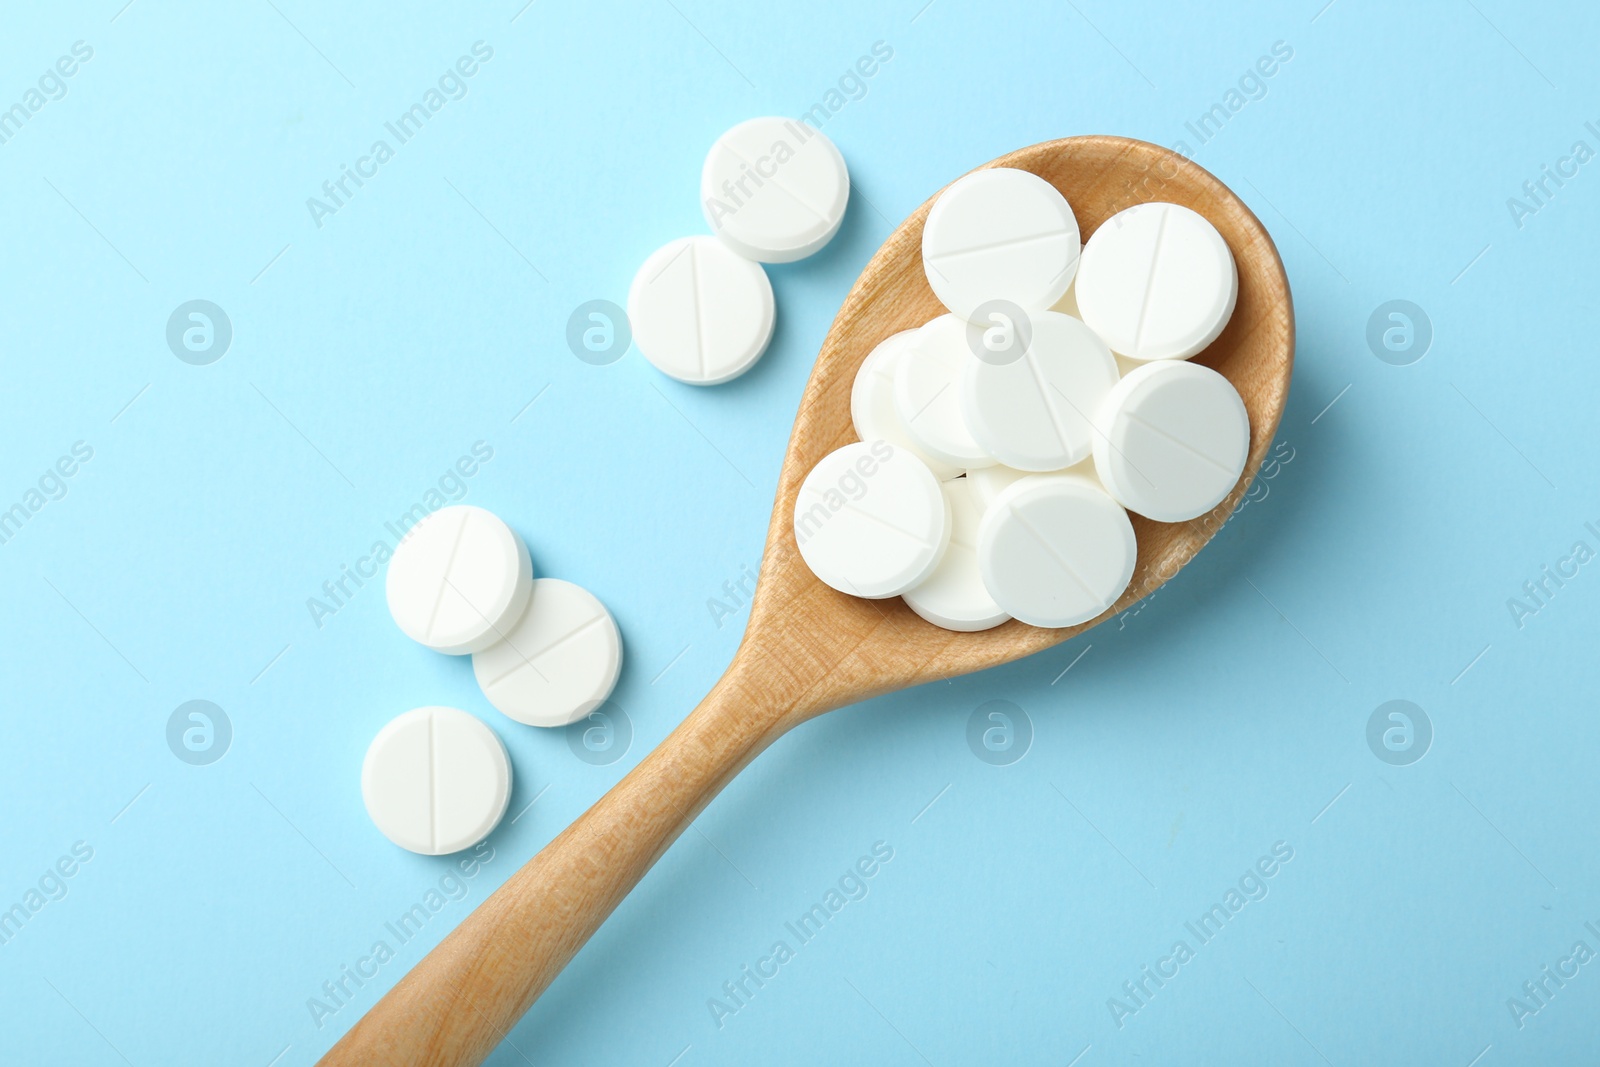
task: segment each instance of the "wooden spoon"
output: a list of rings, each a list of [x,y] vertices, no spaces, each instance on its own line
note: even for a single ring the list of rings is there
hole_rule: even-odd
[[[780,478],[762,566],[745,636],[729,668],[704,700],[658,748],[477,908],[355,1025],[321,1061],[324,1065],[477,1065],[486,1057],[680,833],[742,768],[784,732],[823,712],[888,692],[1003,664],[1072,638],[1154,591],[1195,555],[1239,503],[1274,436],[1286,398],[1293,360],[1293,311],[1285,272],[1269,235],[1245,204],[1206,170],[1163,148],[1124,138],[1093,136],[1051,141],[1016,151],[986,164],[1028,170],[1053,183],[1070,200],[1085,238],[1115,212],[1141,202],[1166,201],[1188,206],[1214,223],[1238,262],[1238,307],[1223,334],[1195,360],[1220,372],[1238,389],[1250,414],[1251,445],[1246,469],[1229,497],[1206,517],[1172,525],[1134,517],[1139,559],[1130,587],[1113,608],[1089,623],[1065,629],[1039,629],[1014,621],[978,634],[944,631],[922,620],[899,600],[871,601],[844,596],[816,580],[799,555],[791,525],[797,490],[806,473],[827,453],[854,440],[849,399],[857,368],[879,340],[944,312],[926,282],[919,249],[931,198],[900,225],[866,266],[831,327],[804,393]]]

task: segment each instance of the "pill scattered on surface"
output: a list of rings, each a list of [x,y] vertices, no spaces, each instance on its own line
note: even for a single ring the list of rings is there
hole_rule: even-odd
[[[895,405],[894,394],[895,367],[899,357],[913,345],[917,330],[913,329],[892,335],[878,344],[862,363],[853,382],[851,398],[852,423],[860,440],[867,442],[883,440],[898,449],[906,449],[923,461],[940,481],[962,474],[961,468],[938,460],[919,446],[904,426]]]
[[[385,582],[389,610],[402,631],[425,646],[449,654],[470,654],[495,642],[526,608],[534,577],[528,550],[521,538],[494,514],[473,505],[454,505],[431,513],[410,529],[393,552]]]
[[[1248,455],[1250,436],[1248,413],[1237,391],[1227,379],[1209,368],[1186,362],[1162,362],[1143,365],[1120,380],[1098,412],[1099,431],[1094,444],[1094,466],[1101,483],[1120,504],[1136,513],[1161,522],[1185,521],[1206,513],[1222,501],[1238,482]]]
[[[491,728],[465,711],[449,707],[421,707],[402,714],[383,727],[369,746],[362,767],[362,795],[369,815],[381,833],[402,848],[425,855],[444,855],[468,848],[489,836],[508,806],[512,782],[511,764],[503,744]]]
[[[1030,336],[1019,354],[1006,361],[968,357],[960,386],[964,423],[978,444],[1001,463],[1020,470],[1040,472],[1056,471],[1089,457],[1093,445],[1093,413],[1118,381],[1118,369],[1109,347],[1080,320],[1055,312],[1041,312],[1031,317]]]
[[[742,122],[719,137],[705,159],[701,179],[702,207],[714,234],[741,256],[767,263],[790,263],[817,252],[835,235],[845,215],[850,189],[849,175],[842,155],[827,136],[795,120],[764,116]]]
[[[895,405],[901,421],[921,449],[954,469],[980,467],[996,462],[995,457],[978,444],[967,425],[961,403],[961,378],[967,363],[976,359],[969,347],[966,321],[951,313],[934,319],[919,329],[909,347],[895,360]]]
[[[1203,350],[1221,333],[1234,309],[1237,298],[1237,269],[1229,247],[1213,225],[1198,213],[1176,204],[1148,203],[1123,210],[1102,224],[1084,247],[1074,292],[1083,319],[1116,353],[1136,360],[1185,359]]]
[[[928,468],[908,452],[881,440],[849,444],[825,456],[803,480],[794,509],[794,530],[800,554],[818,579],[840,592],[873,600],[896,596],[918,585],[932,573],[950,542],[951,517],[938,483]]]
[[[954,181],[939,196],[928,213],[922,236],[923,265],[931,288],[950,312],[971,320],[987,302],[1003,299],[1031,313],[1048,309],[1066,292],[1079,265],[1080,231],[1070,204],[1051,183],[1029,172],[1008,168],[985,168]]]
[[[473,655],[473,672],[492,706],[521,723],[556,728],[580,720],[608,699],[619,677],[622,659],[621,637],[612,616],[595,596],[576,584],[546,577],[536,581],[527,611],[502,641]]]
[[[771,338],[775,323],[775,301],[770,282],[761,265],[737,253],[713,236],[678,238],[654,252],[639,269],[630,287],[627,310],[635,342],[646,359],[664,374],[688,384],[705,385],[721,384],[744,373],[761,357]]]
[[[1000,607],[1019,620],[1041,627],[1065,627],[1089,621],[1110,608],[1130,582],[1137,554],[1135,534],[1125,511],[1091,479],[1069,474],[1028,476],[1005,489],[986,511],[979,530],[978,561],[985,585]]]
[[[921,583],[903,594],[906,604],[920,616],[936,625],[953,631],[970,632],[989,629],[1011,618],[996,602],[985,586],[979,568],[977,556],[978,531],[985,509],[971,481],[963,477],[940,483],[951,517],[950,545],[932,574]]]

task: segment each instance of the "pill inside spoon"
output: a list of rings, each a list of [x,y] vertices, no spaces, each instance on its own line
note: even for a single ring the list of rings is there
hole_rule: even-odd
[[[1033,173],[996,166],[957,179],[932,202],[920,243],[924,274],[946,313],[881,338],[856,372],[850,407],[860,443],[839,448],[818,462],[799,488],[793,525],[800,556],[829,587],[870,600],[899,595],[926,622],[970,633],[1016,620],[1047,629],[1082,625],[1113,609],[1132,581],[1139,545],[1129,512],[1166,524],[1196,519],[1223,502],[1245,471],[1251,437],[1249,411],[1224,375],[1190,362],[1222,334],[1237,304],[1239,272],[1227,242],[1202,213],[1176,203],[1154,202],[1117,211],[1080,248],[1077,216],[1067,196]],[[1074,300],[1063,299],[1075,277]]]

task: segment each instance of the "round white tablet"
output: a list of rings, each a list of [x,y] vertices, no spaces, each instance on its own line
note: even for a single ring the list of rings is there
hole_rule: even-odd
[[[895,361],[895,404],[902,423],[922,449],[942,462],[956,468],[982,467],[994,463],[996,459],[978,444],[965,422],[961,400],[961,377],[967,363],[978,361],[969,347],[966,321],[951,313],[932,320],[919,329],[909,347]]]
[[[851,398],[852,421],[858,436],[863,442],[886,441],[896,448],[909,451],[923,461],[940,481],[958,476],[962,469],[937,459],[916,444],[899,417],[894,400],[894,379],[897,359],[913,344],[917,329],[912,329],[892,335],[878,344],[862,363],[853,382]]]
[[[1045,311],[1031,316],[1029,339],[1018,355],[967,359],[961,385],[963,420],[978,444],[1001,463],[1022,470],[1041,472],[1059,470],[1089,457],[1093,445],[1093,414],[1118,380],[1118,369],[1109,347],[1080,320],[1061,313]]]
[[[510,717],[529,726],[562,727],[586,716],[610,696],[620,674],[622,655],[620,634],[613,619],[602,603],[584,588],[560,579],[537,579],[527,612],[501,642],[473,655],[474,674],[491,704]]]
[[[1224,376],[1206,367],[1185,362],[1150,363],[1133,370],[1117,384],[1096,416],[1099,428],[1094,447],[1094,465],[1100,481],[1120,504],[1139,514],[1161,522],[1185,521],[1206,513],[1222,501],[1238,482],[1248,456],[1250,433],[1248,413],[1237,391]]]
[[[952,519],[937,481],[927,467],[911,453],[879,440],[849,444],[825,456],[804,479],[795,503],[794,530],[800,554],[815,575],[827,585],[846,594],[873,599],[896,596],[919,584],[931,574],[948,547]]]
[[[1023,622],[1042,627],[1065,627],[1088,621],[1110,608],[1131,581],[1137,550],[1135,535],[1125,511],[1096,484],[1074,475],[1039,475],[1022,479],[1003,491],[985,513],[979,532],[978,559],[985,586],[1001,607]]]
[[[820,250],[836,233],[844,217],[850,190],[848,171],[840,152],[826,136],[802,123],[787,118],[763,117],[740,123],[719,137],[707,156],[700,179],[703,211],[715,234],[734,251],[753,260],[771,263],[793,262]]]
[[[1051,183],[1029,172],[1007,168],[985,168],[956,180],[941,193],[927,215],[922,238],[923,265],[931,288],[948,309],[964,318],[972,318],[987,301],[1004,300],[1031,312],[1049,309],[1065,292],[1077,271],[1081,245],[1077,221],[1068,202]]]
[[[748,370],[766,350],[775,326],[775,303],[770,281],[761,265],[738,254],[713,237],[697,236],[676,240],[653,252],[636,274],[629,290],[627,311],[635,342],[646,359],[664,374],[688,384],[711,385],[731,380]]]
[[[463,850],[483,840],[496,826],[506,810],[511,793],[512,767],[506,750],[492,728],[460,709],[437,706],[418,708],[398,716],[382,728],[369,747],[362,766],[362,794],[369,816],[386,837],[403,848],[425,855],[443,855]]]
[[[1082,319],[1119,354],[1138,360],[1185,359],[1203,350],[1221,333],[1234,309],[1237,298],[1237,269],[1227,243],[1207,219],[1187,208],[1169,203],[1149,203],[1126,209],[1104,222],[1084,246],[1075,292]]]
[[[390,612],[403,632],[431,649],[450,654],[466,654],[494,644],[526,608],[534,578],[528,550],[522,539],[494,514],[476,506],[458,505],[438,509],[413,526],[395,549],[386,575],[386,592]]]
[[[985,586],[978,566],[977,553],[978,530],[984,513],[984,507],[968,477],[941,482],[941,488],[952,517],[951,537],[947,551],[932,574],[920,584],[902,595],[907,605],[923,619],[948,630],[970,632],[988,629],[1007,621],[1010,616],[1000,608]]]

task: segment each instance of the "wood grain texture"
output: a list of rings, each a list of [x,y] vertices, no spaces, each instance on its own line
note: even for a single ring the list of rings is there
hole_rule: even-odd
[[[1208,515],[1185,523],[1161,524],[1133,516],[1139,557],[1130,588],[1109,612],[1081,626],[1047,631],[1014,621],[978,634],[944,631],[922,620],[899,600],[869,601],[841,595],[814,578],[799,556],[792,528],[794,500],[804,475],[827,453],[855,439],[849,412],[850,389],[858,366],[881,339],[943,313],[922,272],[919,244],[931,197],[895,231],[867,265],[832,325],[803,396],[783,468],[749,624],[734,661],[707,697],[653,753],[494,893],[389,992],[321,1061],[324,1065],[473,1065],[482,1061],[686,826],[746,764],[785,731],[819,713],[883,693],[1008,662],[1069,639],[1153,592],[1206,543],[1242,499],[1276,432],[1290,382],[1294,342],[1293,310],[1287,280],[1271,239],[1254,215],[1229,189],[1202,168],[1158,146],[1119,137],[1068,138],[1021,149],[985,165],[1026,169],[1050,181],[1070,200],[1085,239],[1112,214],[1135,204],[1161,200],[1191,207],[1211,221],[1227,241],[1239,266],[1239,301],[1226,330],[1196,361],[1221,372],[1238,388],[1251,418],[1251,445],[1246,470],[1228,498]]]

